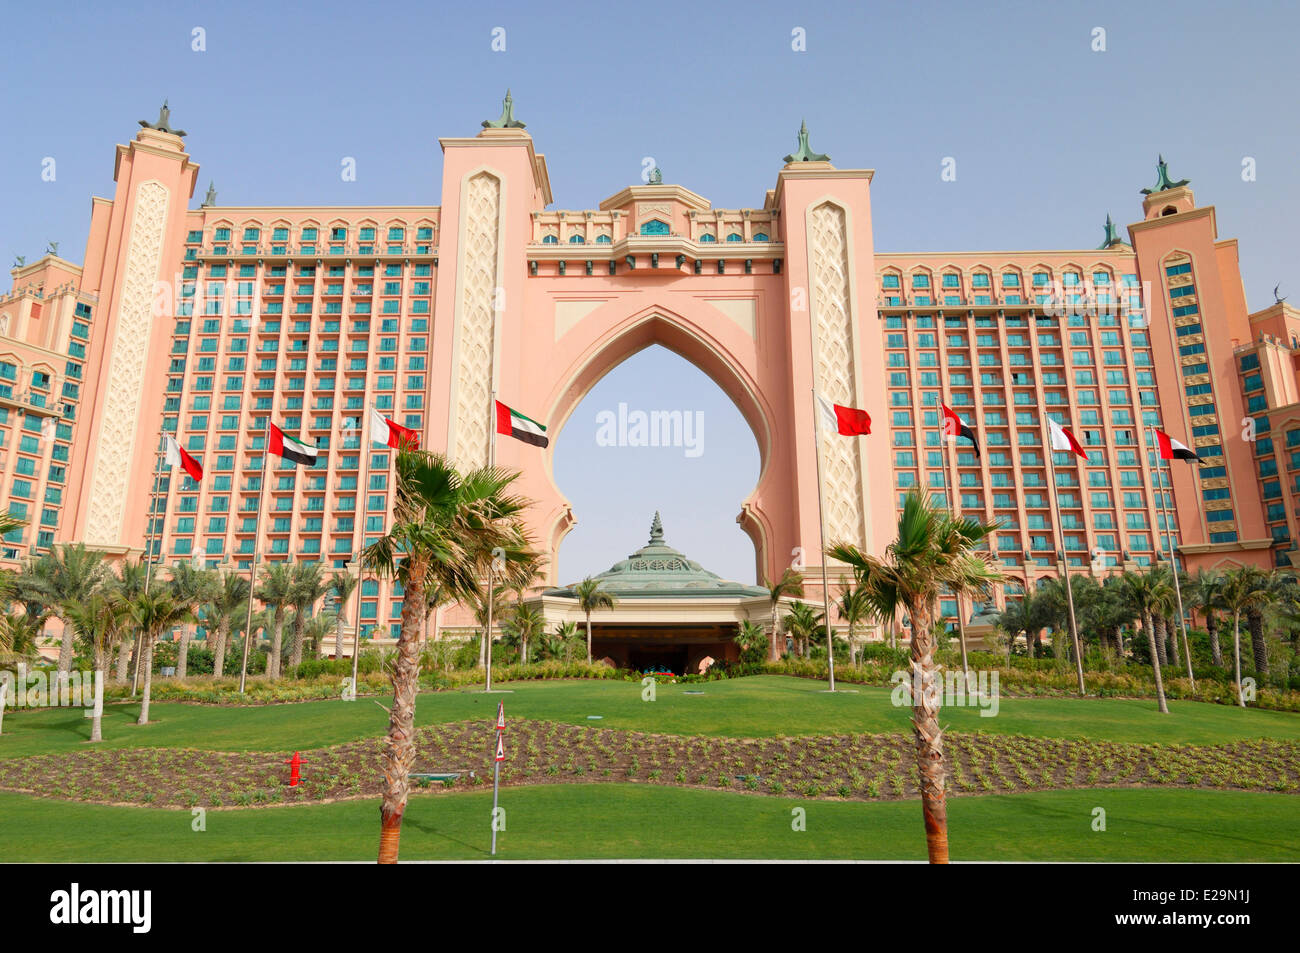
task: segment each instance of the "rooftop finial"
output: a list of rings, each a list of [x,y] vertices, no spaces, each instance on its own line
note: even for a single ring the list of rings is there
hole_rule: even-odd
[[[1153,188],[1141,190],[1141,194],[1149,195],[1188,185],[1190,181],[1185,179],[1175,181],[1171,179],[1163,155],[1158,155],[1157,182]]]
[[[205,197],[200,207],[210,207],[215,205],[217,200],[217,193],[214,184],[211,180]]]
[[[654,185],[662,185],[662,171],[656,166],[648,173],[647,184]]]
[[[650,540],[650,544],[662,543],[664,538],[663,528],[659,512],[656,511],[652,522]]]
[[[806,121],[802,121],[800,131],[798,135],[798,147],[795,153],[784,157],[784,161],[788,164],[798,162],[830,162],[829,156],[812,152],[809,142],[809,136]]]
[[[503,102],[503,110],[501,116],[496,120],[485,120],[481,123],[483,128],[515,128],[524,129],[526,124],[513,118],[513,102],[510,90],[508,89]]]
[[[159,117],[155,123],[151,123],[146,120],[138,120],[140,127],[153,129],[171,134],[180,137],[184,137],[188,134],[182,130],[174,129],[169,127],[170,111],[166,98],[160,108]]]
[[[1119,244],[1124,244],[1123,240],[1118,234],[1115,226],[1109,213],[1106,218],[1105,227],[1105,237],[1103,242],[1098,248],[1098,250],[1104,250]]]

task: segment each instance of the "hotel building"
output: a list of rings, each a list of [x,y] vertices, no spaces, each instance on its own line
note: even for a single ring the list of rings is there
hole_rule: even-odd
[[[1218,236],[1213,206],[1197,206],[1187,182],[1172,180],[1163,161],[1126,230],[1107,222],[1100,248],[910,254],[874,248],[869,169],[839,169],[809,147],[806,129],[759,206],[727,210],[655,173],[589,209],[553,210],[546,163],[508,103],[475,137],[445,139],[441,203],[388,207],[254,207],[219,204],[212,188],[195,203],[200,171],[165,112],[115,151],[113,197],[93,199],[89,237],[80,265],[51,250],[12,269],[12,291],[0,298],[0,509],[29,522],[3,539],[0,566],[13,567],[61,542],[82,541],[117,558],[144,553],[248,573],[254,560],[305,559],[340,567],[388,525],[393,456],[357,429],[372,405],[466,467],[487,462],[492,395],[550,425],[552,438],[593,383],[633,352],[658,342],[694,362],[736,402],[759,441],[762,476],[737,519],[755,543],[757,577],[778,575],[794,553],[818,584],[820,540],[812,390],[872,414],[872,436],[824,439],[823,482],[827,538],[879,552],[891,541],[896,503],[910,487],[924,487],[1001,526],[991,543],[1009,580],[996,602],[1058,572],[1060,553],[1076,571],[1101,574],[1155,563],[1171,531],[1188,566],[1290,565],[1300,508],[1300,312],[1280,301],[1252,314],[1244,298],[1236,240]],[[553,555],[576,518],[551,476],[551,453],[502,439],[496,460],[519,471],[538,545]],[[321,448],[316,468],[271,465],[259,532],[257,511],[268,421]],[[390,582],[364,578],[360,607],[363,627],[395,636],[402,595]],[[1160,427],[1197,450],[1203,465],[1157,466],[1148,427]],[[164,430],[204,464],[203,481],[157,471]],[[983,452],[941,445],[939,402],[952,406],[978,434]],[[1057,453],[1048,467],[1042,414],[1073,428],[1089,458]],[[629,507],[629,533],[639,533],[654,500]],[[1053,480],[1062,512],[1059,541],[1049,505]],[[454,610],[447,624],[469,625],[468,613]]]

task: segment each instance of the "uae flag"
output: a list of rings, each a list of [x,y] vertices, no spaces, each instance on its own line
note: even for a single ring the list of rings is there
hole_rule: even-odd
[[[201,480],[203,471],[201,465],[193,456],[183,449],[175,439],[169,434],[164,434],[165,448],[165,464],[172,469],[179,465],[196,483]]]
[[[1178,459],[1188,461],[1199,461],[1198,455],[1190,448],[1184,444],[1172,438],[1163,431],[1155,430],[1158,443],[1160,458],[1166,460]]]
[[[945,436],[952,435],[969,439],[972,444],[976,456],[980,458],[980,447],[973,430],[963,423],[960,417],[950,408],[945,404],[941,404],[944,421],[943,432]]]
[[[1086,452],[1069,428],[1058,424],[1049,417],[1048,420],[1051,438],[1051,447],[1053,451],[1065,451],[1072,452],[1082,459],[1087,460]]]
[[[871,431],[871,419],[868,413],[863,410],[832,403],[818,394],[816,399],[824,431],[832,432],[847,436],[869,435]]]
[[[370,412],[370,419],[371,441],[383,443],[389,447],[397,449],[409,449],[414,450],[419,448],[419,434],[414,430],[400,425],[382,415],[376,410],[372,408]]]
[[[497,422],[496,433],[511,436],[526,443],[545,448],[549,443],[546,433],[546,427],[529,418],[499,401],[495,401]]]
[[[317,460],[318,451],[316,447],[302,442],[296,438],[286,434],[274,424],[269,424],[269,440],[268,447],[269,451],[293,463],[314,466]]]

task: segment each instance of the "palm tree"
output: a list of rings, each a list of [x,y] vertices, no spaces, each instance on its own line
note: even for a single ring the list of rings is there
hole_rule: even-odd
[[[129,611],[127,603],[116,593],[111,591],[100,591],[92,594],[87,601],[69,607],[68,612],[71,625],[79,637],[92,646],[94,657],[94,677],[96,690],[90,742],[102,741],[102,697],[99,690],[112,649],[128,620]]]
[[[118,577],[109,579],[109,584],[123,602],[128,602],[136,596],[144,591],[147,572],[147,567],[143,560],[134,560],[126,559],[118,566]],[[138,652],[138,639],[135,634],[123,630],[118,645],[114,681],[119,684],[126,683],[129,673],[133,645]]]
[[[296,563],[292,570],[291,603],[295,609],[292,628],[293,637],[289,661],[290,667],[295,667],[302,663],[304,633],[307,620],[316,603],[328,592],[329,585],[322,575],[321,563],[314,561]]]
[[[223,676],[229,635],[233,626],[242,625],[249,595],[249,582],[233,572],[222,575],[220,585],[211,596],[207,611],[207,622],[215,627],[215,637],[212,641],[213,663],[214,678]]]
[[[326,638],[334,631],[335,623],[335,612],[323,611],[311,616],[307,621],[304,627],[304,645],[310,648],[313,656],[319,655]]]
[[[566,664],[571,661],[572,648],[575,642],[581,637],[576,623],[570,622],[562,622],[556,624],[555,630],[551,633],[542,633],[542,652],[548,658],[558,658],[562,656]]]
[[[272,679],[280,677],[281,652],[285,610],[294,602],[294,576],[292,566],[284,561],[278,561],[265,567],[261,584],[254,594],[265,606],[273,610],[273,622],[271,632],[271,647],[267,662],[267,676]]]
[[[995,627],[1006,633],[1008,637],[1008,657],[1010,657],[1017,636],[1023,633],[1026,637],[1027,652],[1032,657],[1032,646],[1030,640],[1030,632],[1034,624],[1034,609],[1032,604],[1033,596],[1027,591],[1020,600],[1010,598],[1006,600],[1005,608],[999,613],[994,622]]]
[[[540,635],[544,631],[545,620],[542,614],[533,607],[520,603],[515,606],[503,621],[503,626],[506,630],[511,642],[518,641],[520,645],[520,664],[526,664],[530,661],[529,644],[532,639]]]
[[[911,654],[913,677],[913,727],[929,858],[932,863],[948,863],[948,851],[943,738],[939,723],[933,636],[931,629],[932,607],[944,587],[981,594],[1002,577],[986,549],[978,548],[999,525],[953,515],[913,489],[904,499],[896,539],[881,557],[865,554],[853,545],[841,543],[830,548],[828,555],[852,566],[860,578],[894,588],[912,621]]]
[[[848,625],[848,632],[851,664],[857,666],[856,639],[856,624],[870,617],[873,613],[870,596],[867,590],[859,585],[845,584],[841,590],[838,610],[841,617],[845,619]]]
[[[491,466],[461,474],[440,455],[403,448],[396,453],[393,521],[388,533],[368,546],[361,555],[363,565],[380,575],[398,578],[404,589],[400,632],[391,676],[394,694],[383,757],[384,787],[382,799],[379,863],[397,863],[402,822],[409,794],[409,771],[414,759],[414,720],[418,675],[418,641],[427,585],[439,585],[456,601],[471,602],[489,568],[509,582],[518,576],[517,565],[526,561],[535,565],[535,556],[521,522],[527,501],[510,493],[518,473]]]
[[[139,726],[148,724],[152,678],[153,644],[160,634],[176,626],[191,622],[194,618],[188,607],[176,601],[166,589],[159,588],[147,594],[142,593],[127,604],[127,610],[142,634],[141,664],[144,674],[141,712],[138,721]]]
[[[741,662],[760,661],[767,654],[770,647],[770,640],[762,625],[747,619],[741,621],[738,625],[734,640],[739,650]]]
[[[433,641],[439,641],[439,627],[438,622],[440,610],[449,600],[445,592],[438,585],[431,585],[425,591],[425,611],[421,628],[422,634],[421,641],[427,643],[429,639],[429,622],[431,617],[433,622]]]
[[[782,598],[789,596],[803,597],[804,593],[804,578],[801,572],[788,566],[783,572],[780,578],[773,582],[764,577],[761,582],[762,586],[768,590],[770,603],[771,623],[770,659],[777,662],[780,658],[781,652],[779,637],[778,607]]]
[[[472,597],[475,619],[482,633],[480,640],[477,665],[481,668],[486,668],[491,657],[492,646],[494,642],[494,632],[488,631],[488,613],[487,594],[485,589],[481,589]],[[508,610],[509,604],[506,598],[507,586],[494,583],[492,587],[491,616],[493,620],[493,629],[501,622]]]
[[[602,589],[601,582],[590,577],[572,587],[579,605],[586,618],[586,634],[587,660],[590,665],[593,661],[592,652],[592,635],[591,614],[597,609],[612,609],[617,603],[617,599],[613,594]]]
[[[1145,573],[1128,572],[1123,575],[1125,596],[1131,611],[1139,617],[1149,645],[1159,712],[1167,714],[1168,709],[1164,691],[1159,647],[1160,639],[1155,622],[1173,601],[1174,593],[1166,575],[1158,570],[1152,569]]]
[[[336,614],[335,642],[334,659],[342,659],[343,643],[343,628],[346,605],[359,584],[359,577],[343,572],[334,572],[328,579],[328,592],[334,602]]]
[[[64,623],[58,666],[60,680],[64,680],[70,670],[74,652],[74,632],[68,613],[68,608],[85,602],[105,581],[108,574],[101,552],[90,550],[81,542],[59,546],[30,563],[23,575],[28,576],[29,591],[37,591],[46,595],[48,609]]]
[[[823,627],[824,614],[808,604],[797,600],[790,605],[790,611],[782,618],[782,623],[794,641],[797,654],[804,659],[808,657],[810,639],[821,632]]]
[[[182,562],[172,567],[169,588],[174,601],[184,606],[196,617],[199,607],[209,602],[216,593],[219,583],[212,570],[194,567],[190,562]],[[181,631],[177,654],[176,678],[186,678],[189,645],[193,634],[189,625],[185,625]]]
[[[1288,585],[1289,576],[1259,570],[1259,578],[1267,592],[1266,597],[1246,612],[1247,624],[1251,639],[1252,651],[1255,662],[1255,672],[1267,676],[1270,671],[1266,642],[1264,636],[1264,610],[1275,602],[1281,593],[1282,587]]]
[[[1243,566],[1223,572],[1218,604],[1233,615],[1233,635],[1234,679],[1237,689],[1239,707],[1246,707],[1241,675],[1240,628],[1241,616],[1265,604],[1269,597],[1268,575],[1255,566]]]

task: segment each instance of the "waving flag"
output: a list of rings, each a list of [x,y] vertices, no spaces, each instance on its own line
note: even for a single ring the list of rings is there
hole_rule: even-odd
[[[268,445],[269,451],[293,463],[314,466],[317,460],[318,451],[315,446],[304,443],[296,438],[286,434],[274,424],[269,424]]]
[[[419,434],[414,430],[400,425],[382,415],[372,407],[370,413],[371,441],[383,443],[389,447],[397,449],[419,449]]]
[[[1178,459],[1188,461],[1199,461],[1199,456],[1190,448],[1184,444],[1174,439],[1159,429],[1155,430],[1157,438],[1160,458],[1165,460]]]
[[[201,480],[203,471],[201,466],[195,458],[181,447],[177,441],[169,434],[164,434],[165,452],[165,464],[172,469],[179,465],[196,483]]]
[[[847,436],[867,435],[871,434],[871,419],[867,411],[832,403],[818,394],[816,398],[824,432],[825,431]]]
[[[1052,420],[1049,416],[1048,420],[1051,437],[1051,447],[1053,451],[1065,451],[1072,452],[1082,459],[1087,460],[1086,452],[1068,427],[1064,427]]]
[[[526,443],[545,448],[549,443],[546,433],[546,427],[529,418],[499,401],[496,401],[496,433],[511,436]]]
[[[951,435],[969,439],[972,443],[976,458],[980,457],[980,446],[974,433],[951,408],[944,404],[941,405],[944,420],[943,427],[943,434],[947,436]]]

